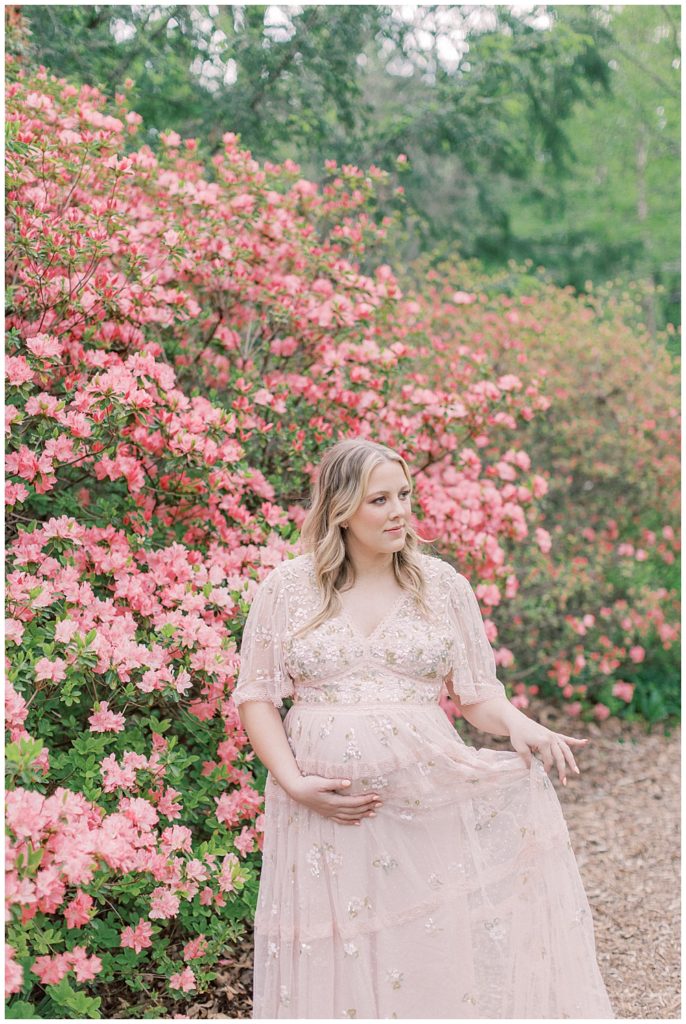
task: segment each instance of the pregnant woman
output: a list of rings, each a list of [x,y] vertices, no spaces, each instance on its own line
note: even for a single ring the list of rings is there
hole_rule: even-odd
[[[254,751],[267,768],[263,862],[255,924],[253,1018],[614,1018],[597,964],[592,919],[561,808],[546,771],[577,771],[573,750],[586,742],[545,728],[518,711],[505,697],[475,596],[466,578],[439,558],[423,553],[411,522],[411,476],[406,462],[391,449],[367,440],[353,439],[336,443],[323,457],[302,534],[303,554],[278,566],[258,585],[246,623],[234,700]],[[497,752],[465,745],[438,703],[444,683],[467,720],[484,731],[509,736],[514,750]],[[278,710],[286,696],[294,700],[283,721]]]

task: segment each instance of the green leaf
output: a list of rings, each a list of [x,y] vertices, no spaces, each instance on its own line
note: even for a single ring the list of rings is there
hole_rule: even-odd
[[[40,1016],[35,1006],[29,1002],[18,1000],[20,1001],[6,1003],[5,1017],[9,1019],[36,1019]]]
[[[8,745],[6,749],[6,760],[13,769],[17,771],[26,771],[30,767],[31,763],[40,753],[44,745],[41,739],[22,739]]]

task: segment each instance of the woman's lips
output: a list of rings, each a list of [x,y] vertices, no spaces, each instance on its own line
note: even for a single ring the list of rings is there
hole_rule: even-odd
[[[402,531],[403,527],[401,524],[399,527],[388,529],[384,532],[389,532],[398,533]]]

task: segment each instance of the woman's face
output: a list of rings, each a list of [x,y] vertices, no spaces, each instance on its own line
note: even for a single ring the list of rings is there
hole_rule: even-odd
[[[411,517],[411,490],[400,463],[392,461],[385,461],[374,468],[370,476],[365,495],[354,515],[348,518],[348,527],[344,532],[347,543],[355,549],[372,553],[394,552],[403,548],[406,537],[406,527]]]

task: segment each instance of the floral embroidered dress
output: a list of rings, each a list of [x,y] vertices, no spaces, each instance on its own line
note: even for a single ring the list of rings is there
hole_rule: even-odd
[[[402,594],[371,634],[365,637],[344,612],[298,638],[292,635],[320,606],[312,555],[301,555],[273,569],[257,588],[246,623],[234,701],[294,699],[282,723],[301,773],[352,779],[349,794],[378,791],[384,803],[374,818],[363,817],[359,826],[340,825],[292,800],[269,773],[266,786],[263,861],[255,923],[253,1018],[614,1018],[597,963],[591,914],[557,795],[540,761],[534,757],[528,769],[518,753],[466,746],[438,703],[444,679],[451,679],[462,706],[504,695],[476,599],[467,579],[437,557],[421,555],[432,618],[425,620],[409,594]]]

